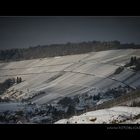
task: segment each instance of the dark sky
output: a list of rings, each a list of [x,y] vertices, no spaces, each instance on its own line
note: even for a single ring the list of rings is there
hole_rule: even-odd
[[[20,48],[32,46],[41,45],[60,43],[74,42],[89,41],[97,40],[100,41],[105,41],[118,40],[122,42],[123,43],[140,43],[140,16],[120,16],[122,17],[112,16],[37,16],[16,16],[12,17],[0,17],[0,49],[13,48]]]

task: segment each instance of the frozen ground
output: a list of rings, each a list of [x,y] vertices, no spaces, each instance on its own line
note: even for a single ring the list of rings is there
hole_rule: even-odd
[[[83,114],[79,116],[74,116],[69,119],[63,119],[56,122],[54,123],[57,124],[106,124],[115,124],[119,123],[123,124],[128,123],[140,123],[140,108],[138,107],[131,107],[121,106],[117,106],[119,107],[108,108],[110,109],[105,109],[94,111],[88,112]]]
[[[6,92],[2,95],[2,98],[7,97],[15,99],[26,99],[30,98],[33,103],[42,104],[46,103],[53,100],[63,97],[77,94],[81,94],[85,91],[94,88],[98,90],[106,90],[110,88],[118,87],[119,85],[124,86],[128,85],[134,88],[140,88],[140,73],[138,72],[136,73],[129,69],[126,69],[122,72],[120,74],[114,75],[113,74],[116,68],[125,64],[129,61],[131,56],[135,56],[140,57],[140,50],[130,49],[125,50],[113,50],[97,52],[93,52],[85,54],[64,56],[60,57],[48,58],[37,59],[21,61],[5,63],[0,63],[0,82],[1,82],[8,78],[20,76],[24,81],[19,84],[15,84]],[[43,90],[44,94],[39,95],[39,92],[42,92]],[[97,94],[94,91],[93,94]]]

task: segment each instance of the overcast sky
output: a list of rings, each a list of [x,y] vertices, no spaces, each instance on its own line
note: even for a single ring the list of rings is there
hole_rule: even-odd
[[[133,42],[136,43],[140,43],[140,16],[131,17],[127,16],[118,17],[116,16],[61,16],[20,16],[15,16],[13,17],[0,17],[0,49],[13,48],[20,48],[32,46],[41,45],[60,43],[74,42],[89,41],[97,40],[100,41],[105,41],[118,40],[122,42],[123,43],[129,43]]]

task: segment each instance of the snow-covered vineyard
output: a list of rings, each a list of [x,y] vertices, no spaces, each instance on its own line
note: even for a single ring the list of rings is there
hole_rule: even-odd
[[[70,95],[80,94],[92,89],[92,92],[99,90],[106,90],[109,88],[117,87],[120,85],[122,86],[129,85],[134,88],[140,87],[140,73],[136,73],[131,70],[127,69],[117,75],[112,75],[117,68],[122,65],[129,61],[130,57],[134,55],[135,56],[140,56],[140,50],[111,50],[109,51],[93,52],[88,54],[76,55],[67,56],[50,58],[38,59],[22,61],[6,63],[0,63],[0,80],[1,82],[10,77],[14,77],[21,76],[23,80],[23,82],[17,85],[12,86],[3,96],[10,96],[17,99],[23,98],[27,98],[36,94],[41,91],[45,91],[45,93],[37,98],[32,99],[33,102],[40,104],[42,104],[54,99]]]
[[[49,58],[44,58],[13,62],[0,63],[0,83],[9,78],[22,77],[22,82],[11,86],[4,94],[0,95],[1,99],[9,98],[11,100],[15,102],[25,101],[30,102],[39,106],[46,104],[51,104],[56,105],[55,109],[62,110],[69,110],[65,104],[65,100],[70,103],[71,102],[75,104],[75,108],[79,111],[83,109],[85,106],[92,107],[95,105],[101,104],[104,102],[120,96],[118,91],[121,91],[121,94],[126,94],[136,89],[140,89],[140,72],[138,71],[136,72],[129,68],[125,67],[123,71],[118,74],[114,74],[117,68],[124,65],[129,61],[131,56],[136,56],[138,59],[140,56],[140,49],[126,49],[122,50],[111,50],[107,51],[93,52],[85,54],[64,56]],[[1,109],[3,109],[3,103],[0,103],[0,112],[2,112]]]

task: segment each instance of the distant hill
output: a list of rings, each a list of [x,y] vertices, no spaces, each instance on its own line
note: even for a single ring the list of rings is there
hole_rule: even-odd
[[[61,44],[43,45],[44,46],[39,45],[34,47],[24,48],[18,49],[0,50],[0,60],[3,61],[11,61],[26,60],[31,59],[48,57],[61,56],[69,55],[80,54],[86,53],[94,51],[99,51],[115,49],[129,49],[127,48],[139,49],[140,47],[140,45],[136,45],[132,43],[130,44],[122,44],[118,41],[103,42],[97,41],[90,41],[90,42],[72,43]]]

